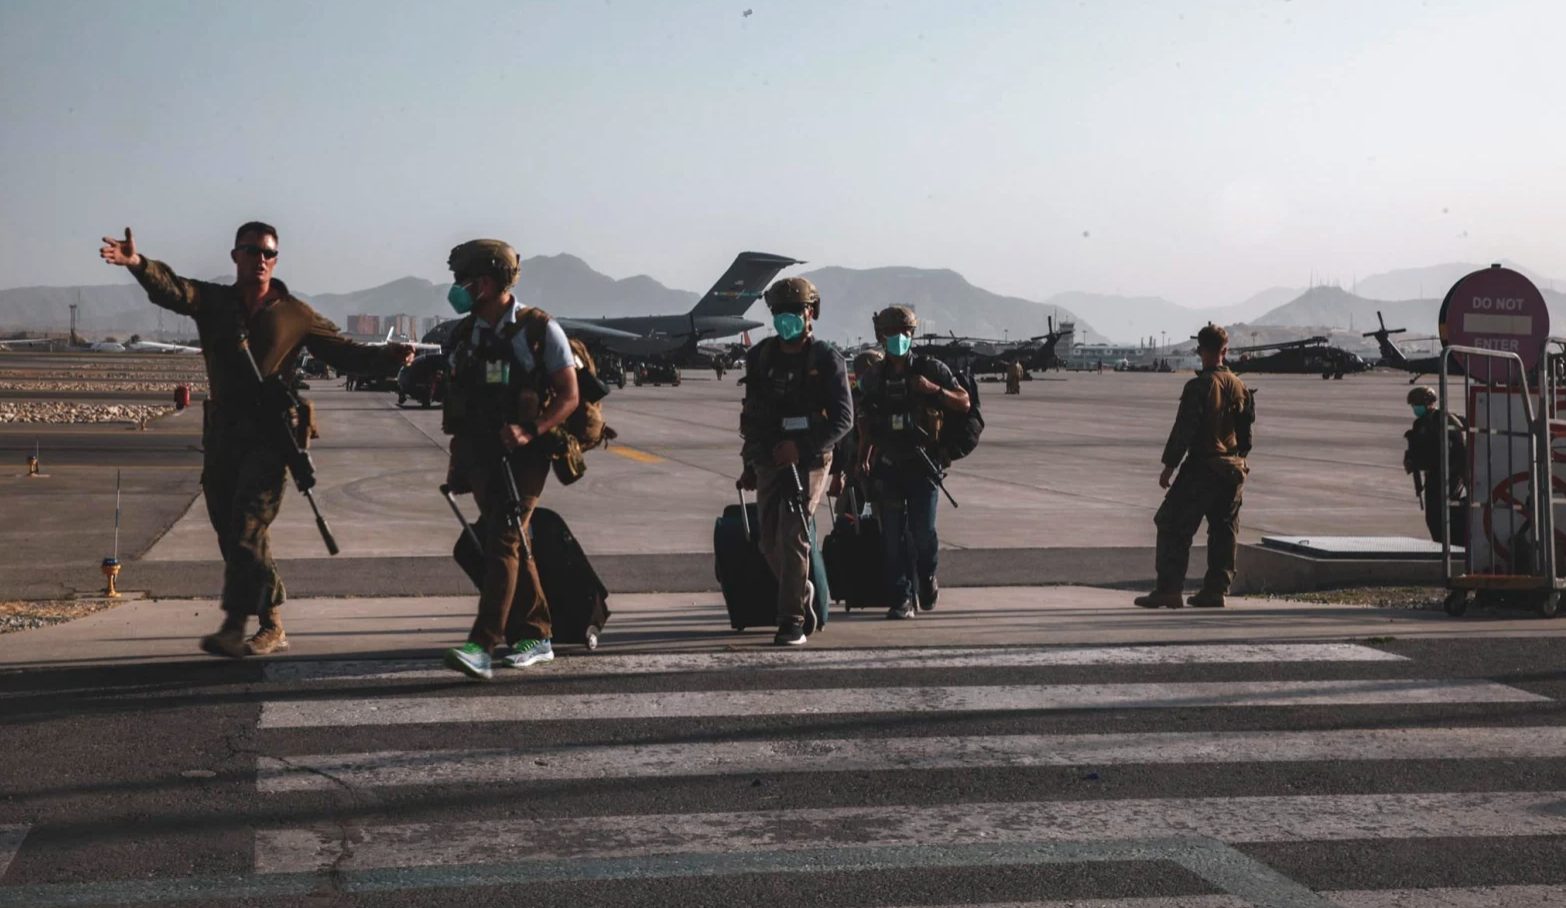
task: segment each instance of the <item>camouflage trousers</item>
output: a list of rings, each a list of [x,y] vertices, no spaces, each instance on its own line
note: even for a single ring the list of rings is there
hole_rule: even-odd
[[[1215,593],[1227,593],[1235,573],[1238,523],[1243,484],[1234,484],[1216,474],[1206,462],[1188,460],[1181,468],[1154,519],[1157,530],[1156,568],[1158,592],[1180,593],[1183,589],[1188,567],[1192,541],[1203,520],[1208,522],[1207,569],[1202,590]]]
[[[270,551],[269,528],[278,515],[286,481],[286,465],[277,452],[263,442],[253,427],[242,423],[228,426],[208,426],[204,434],[204,458],[202,484],[209,519],[218,537],[219,546],[225,565],[222,607],[225,612],[244,615],[259,614],[286,601],[286,590]]]

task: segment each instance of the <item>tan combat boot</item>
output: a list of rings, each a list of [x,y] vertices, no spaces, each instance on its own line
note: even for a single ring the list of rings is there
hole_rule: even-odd
[[[257,633],[246,642],[246,647],[250,655],[267,655],[289,649],[289,644],[281,623],[279,610],[274,606],[263,611],[260,616],[260,627]]]
[[[201,638],[199,646],[203,651],[212,655],[238,659],[247,655],[248,651],[244,635],[247,615],[226,612],[222,626],[217,632]]]
[[[1152,609],[1163,608],[1178,609],[1184,607],[1184,601],[1180,592],[1154,592],[1134,599],[1133,604],[1139,607]]]

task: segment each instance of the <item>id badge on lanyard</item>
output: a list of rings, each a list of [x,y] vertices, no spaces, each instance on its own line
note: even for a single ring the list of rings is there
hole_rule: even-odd
[[[484,364],[485,368],[485,383],[493,385],[503,385],[508,383],[509,377],[509,362],[504,360],[486,360]]]
[[[893,414],[891,418],[891,427],[893,431],[901,432],[905,430],[906,426],[906,416],[903,414]]]

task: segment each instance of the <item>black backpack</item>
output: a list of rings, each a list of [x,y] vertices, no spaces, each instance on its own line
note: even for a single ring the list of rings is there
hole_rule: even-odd
[[[969,369],[952,370],[956,381],[968,394],[970,406],[966,413],[945,412],[938,442],[940,449],[947,462],[954,462],[971,454],[978,445],[985,423],[980,407],[979,389]]]

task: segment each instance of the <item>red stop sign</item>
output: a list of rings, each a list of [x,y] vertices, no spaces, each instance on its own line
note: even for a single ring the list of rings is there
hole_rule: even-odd
[[[1527,277],[1513,270],[1494,265],[1461,278],[1447,293],[1439,312],[1439,333],[1444,345],[1473,347],[1518,355],[1528,370],[1537,366],[1545,339],[1549,336],[1549,312],[1541,292]],[[1493,374],[1498,380],[1505,375],[1507,367],[1499,360],[1476,357],[1472,369],[1467,354],[1453,354],[1469,374],[1478,377]]]

